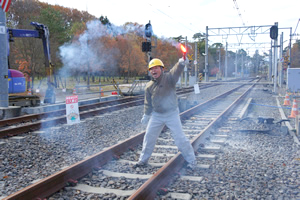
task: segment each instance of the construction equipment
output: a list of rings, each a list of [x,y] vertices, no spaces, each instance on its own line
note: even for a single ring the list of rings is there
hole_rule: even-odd
[[[56,97],[55,93],[55,89],[57,86],[56,80],[53,71],[53,65],[51,61],[50,51],[49,38],[49,32],[48,27],[42,24],[35,22],[31,22],[31,25],[35,27],[35,30],[16,29],[12,29],[8,28],[7,30],[8,34],[8,41],[13,43],[14,39],[12,38],[27,38],[29,37],[42,39],[43,47],[45,58],[45,63],[47,79],[47,83],[48,87],[45,94],[44,103],[55,103]],[[18,97],[14,94],[14,99],[16,102],[18,98],[22,101],[23,101],[29,97],[21,95]],[[28,106],[28,103],[24,104]],[[9,47],[8,50],[9,52]]]

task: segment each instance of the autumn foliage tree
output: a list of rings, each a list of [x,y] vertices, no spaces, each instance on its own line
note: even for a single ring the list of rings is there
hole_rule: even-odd
[[[96,37],[86,39],[86,45],[92,54],[84,56],[81,59],[88,59],[80,65],[78,62],[76,68],[72,68],[65,70],[66,74],[77,77],[84,76],[92,77],[99,76],[109,77],[116,76],[123,77],[127,82],[130,77],[144,76],[147,72],[147,55],[142,51],[141,45],[144,40],[144,26],[133,22],[126,22],[122,27],[117,27],[105,16],[97,18],[87,12],[55,5],[55,6],[35,0],[16,0],[11,3],[10,11],[7,16],[7,23],[9,28],[33,30],[35,28],[29,24],[33,21],[46,25],[50,33],[50,44],[51,62],[54,64],[56,72],[62,71],[65,67],[60,54],[60,48],[65,45],[79,45],[82,41],[82,37],[88,30],[88,24],[92,21],[101,21],[100,32],[106,33]],[[25,70],[31,78],[45,78],[46,74],[45,69],[45,57],[41,40],[34,38],[17,38],[14,43],[10,43],[10,53],[9,60],[11,64],[11,68],[18,69],[25,73]],[[153,48],[152,53],[152,57],[160,58],[164,62],[166,67],[169,68],[173,66],[181,55],[174,42],[169,39],[154,38],[152,44]],[[26,67],[23,66],[26,61]]]
[[[292,59],[291,66],[293,68],[300,68],[300,40],[297,40],[295,44],[294,42],[292,49],[291,50],[291,61]]]

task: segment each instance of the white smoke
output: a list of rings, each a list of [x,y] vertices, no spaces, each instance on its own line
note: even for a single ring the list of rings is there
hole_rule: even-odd
[[[112,24],[108,25],[103,25],[99,20],[95,20],[87,23],[87,30],[83,34],[79,36],[78,40],[73,42],[64,44],[63,46],[59,47],[59,53],[63,64],[63,68],[61,69],[60,74],[63,78],[69,75],[71,75],[70,72],[87,72],[88,70],[92,72],[96,72],[102,70],[104,66],[111,70],[116,69],[116,64],[113,58],[119,53],[118,49],[105,49],[103,44],[101,42],[101,37],[106,36],[115,37],[119,35],[124,35],[130,32],[135,32],[133,33],[139,36],[143,36],[143,27],[138,25],[132,24],[128,24],[125,26],[119,27]]]

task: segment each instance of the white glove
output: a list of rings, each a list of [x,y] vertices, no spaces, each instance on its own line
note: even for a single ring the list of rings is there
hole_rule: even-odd
[[[141,120],[141,123],[145,125],[146,124],[147,124],[150,118],[150,117],[151,116],[147,115],[144,114]]]
[[[184,58],[180,58],[178,62],[179,62],[179,64],[184,66],[188,64],[189,64],[189,59],[186,57],[185,61]]]

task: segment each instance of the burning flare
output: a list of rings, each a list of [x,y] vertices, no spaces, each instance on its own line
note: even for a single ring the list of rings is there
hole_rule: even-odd
[[[180,47],[183,54],[183,59],[186,60],[186,54],[187,50],[184,45],[180,44]]]
[[[187,51],[184,45],[181,44],[180,47],[182,52],[185,54]]]

